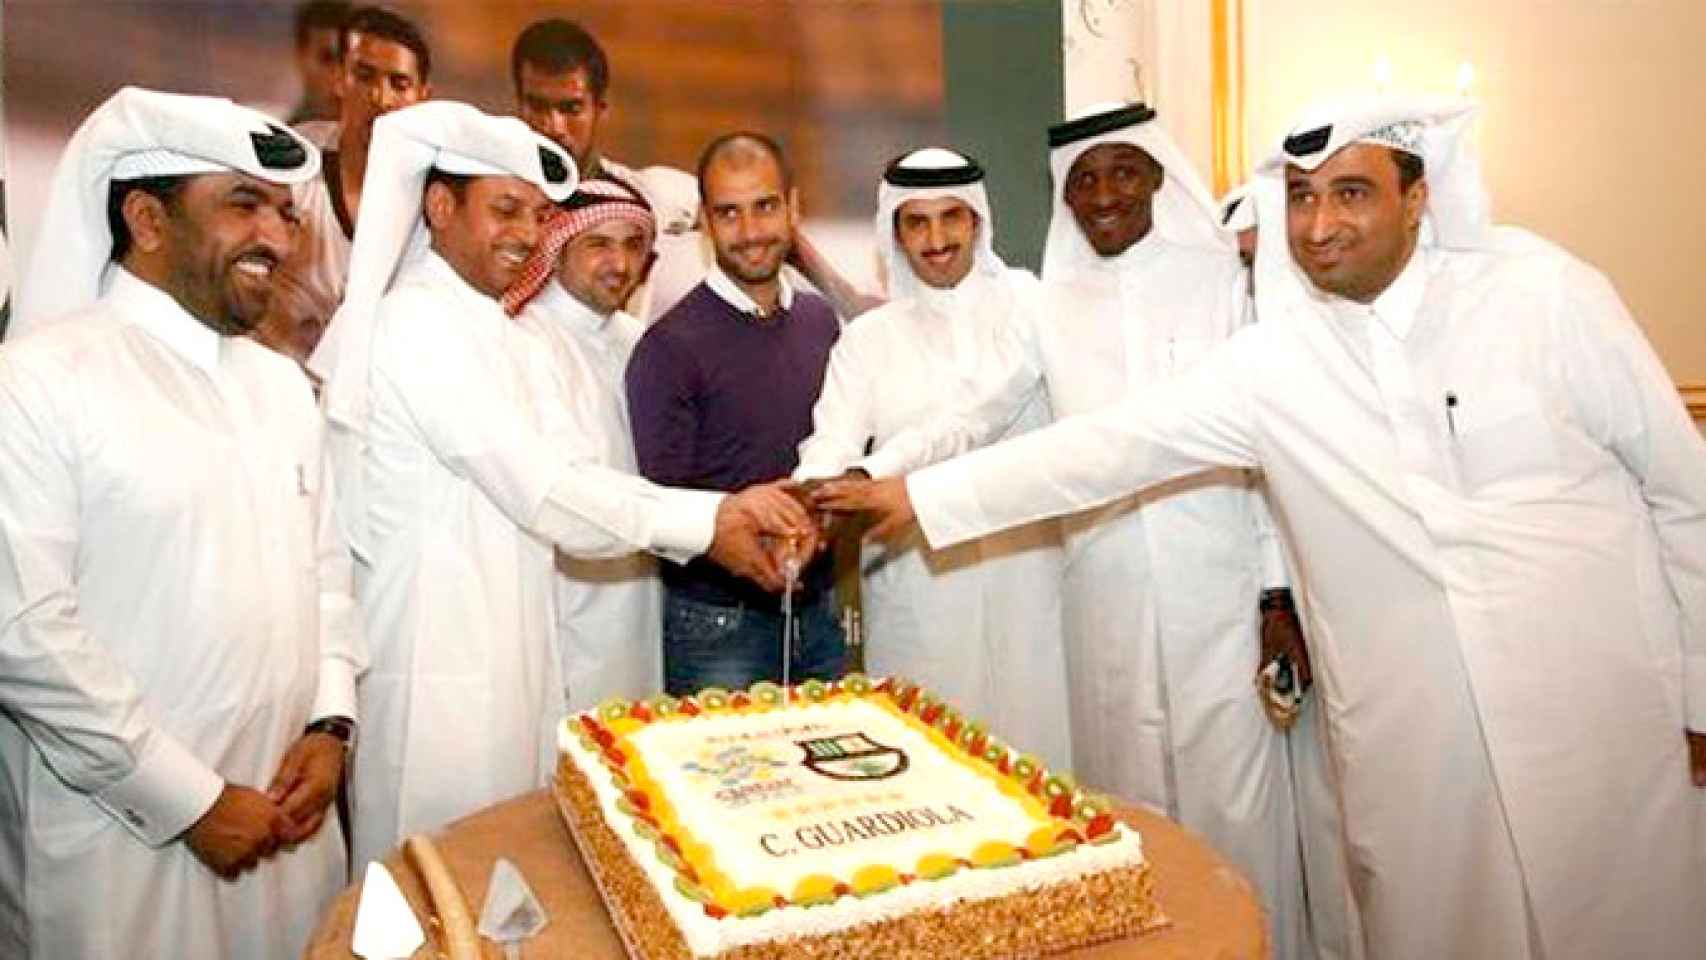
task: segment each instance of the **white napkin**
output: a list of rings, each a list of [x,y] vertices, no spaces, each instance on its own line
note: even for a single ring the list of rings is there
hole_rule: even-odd
[[[370,861],[367,866],[352,939],[352,952],[366,960],[403,960],[410,957],[424,942],[424,934],[415,915],[387,869],[378,861]]]

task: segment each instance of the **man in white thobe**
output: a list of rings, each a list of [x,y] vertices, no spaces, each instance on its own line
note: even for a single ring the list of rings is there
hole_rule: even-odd
[[[825,502],[872,503],[894,513],[882,532],[915,515],[933,543],[949,543],[1108,499],[1209,465],[1260,466],[1300,565],[1311,648],[1339,785],[1350,872],[1368,955],[1386,960],[1447,957],[1696,957],[1706,943],[1706,857],[1699,832],[1706,804],[1706,525],[1706,450],[1668,377],[1604,275],[1533,235],[1488,226],[1488,202],[1464,134],[1474,111],[1465,103],[1393,95],[1312,108],[1258,173],[1256,278],[1259,320],[1184,376],[1110,408],[894,481],[826,490]]]
[[[540,223],[575,187],[574,163],[565,152],[515,119],[490,117],[462,103],[435,101],[400,110],[377,120],[346,299],[310,365],[327,378],[324,399],[334,433],[341,516],[359,560],[358,591],[374,661],[360,692],[368,733],[356,758],[353,788],[356,862],[381,856],[400,840],[548,782],[555,765],[555,728],[567,712],[554,637],[553,547],[579,557],[613,556],[644,549],[681,560],[702,553],[775,589],[783,583],[777,556],[760,548],[759,530],[815,546],[811,520],[792,498],[771,485],[732,495],[664,489],[603,465],[587,446],[550,432],[547,412],[560,406],[546,354],[497,302],[536,248]]]
[[[504,309],[544,344],[563,406],[543,411],[551,426],[595,454],[601,464],[626,473],[638,473],[622,378],[645,324],[622,309],[652,263],[656,221],[649,205],[636,191],[613,180],[585,179],[545,226],[543,239],[520,279],[503,297]],[[655,695],[663,687],[661,610],[662,594],[654,557],[642,552],[603,558],[580,558],[558,551],[555,587],[557,639],[569,711],[586,710],[613,696],[634,699]]]
[[[288,255],[296,234],[288,184],[316,174],[315,148],[257,113],[223,100],[125,88],[95,111],[71,138],[57,171],[19,314],[27,330],[0,350],[0,744],[0,953],[8,957],[295,958],[346,876],[342,832],[328,809],[342,772],[362,654],[349,590],[349,555],[336,536],[321,452],[321,421],[308,386],[290,362],[243,337],[266,305],[271,271]]]
[[[875,226],[891,299],[846,328],[831,353],[822,391],[813,411],[813,434],[802,443],[796,478],[821,480],[861,465],[869,443],[877,446],[952,409],[973,384],[1000,375],[1007,355],[1001,348],[1012,315],[1037,308],[1037,281],[1027,271],[1007,268],[993,251],[993,223],[980,164],[950,150],[929,148],[908,153],[889,166],[879,187]],[[1060,550],[1057,524],[1045,522],[942,550],[931,550],[917,534],[890,548],[868,545],[862,559],[866,665],[873,674],[902,676],[924,685],[1054,766],[1070,762],[1065,662],[1060,639]],[[1015,435],[1049,422],[1047,397],[1037,392],[996,436]]]
[[[1285,565],[1261,497],[1244,470],[1224,469],[1200,474],[1064,518],[1066,560],[1063,590],[1073,770],[1085,783],[1158,808],[1201,833],[1251,877],[1267,906],[1277,957],[1314,956],[1292,773],[1325,778],[1318,752],[1294,759],[1285,733],[1269,721],[1253,684],[1265,636],[1296,635]],[[1185,371],[1246,322],[1237,260],[1199,178],[1146,105],[1096,105],[1049,130],[1055,202],[1044,255],[1040,308],[1015,310],[1016,347],[980,381],[990,387],[959,392],[991,398],[964,415],[977,420],[976,441],[990,438],[1013,411],[1045,391],[1056,418],[1109,407],[1131,392]],[[873,475],[896,474],[959,449],[938,439],[955,436],[957,417],[940,416],[874,455]],[[1330,858],[1310,872],[1329,928],[1343,928],[1343,866]],[[1329,816],[1319,827],[1331,850],[1337,834]],[[1316,735],[1307,721],[1299,739]]]

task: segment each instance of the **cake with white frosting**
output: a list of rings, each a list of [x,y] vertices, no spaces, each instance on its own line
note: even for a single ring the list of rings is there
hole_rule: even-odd
[[[1138,834],[1115,820],[1107,803],[1005,746],[989,733],[915,685],[850,676],[835,684],[809,682],[789,692],[765,683],[735,694],[709,689],[694,697],[610,702],[562,723],[559,803],[631,951],[654,960],[682,958],[1002,957],[1055,951],[1133,934],[1163,923]]]

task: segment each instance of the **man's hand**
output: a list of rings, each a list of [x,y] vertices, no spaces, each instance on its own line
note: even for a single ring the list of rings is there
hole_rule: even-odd
[[[297,740],[287,752],[267,792],[267,798],[277,805],[289,824],[289,829],[279,836],[280,841],[290,846],[311,838],[322,826],[327,810],[334,798],[342,775],[346,749],[342,741],[326,732],[307,733]]]
[[[890,544],[897,542],[913,525],[916,518],[903,476],[879,480],[838,479],[825,484],[815,493],[814,502],[820,508],[842,513],[863,512],[876,521],[867,534],[867,538]]]
[[[1685,730],[1685,736],[1688,744],[1691,778],[1695,787],[1706,789],[1706,733],[1701,733],[1690,730]]]
[[[830,544],[851,533],[863,534],[863,525],[855,521],[855,514],[838,513],[819,506],[816,499],[819,490],[834,482],[856,480],[871,480],[870,474],[862,468],[854,467],[846,470],[837,477],[802,481],[795,484],[790,491],[813,515],[820,532],[820,549],[827,549]]]
[[[752,580],[768,590],[778,592],[785,588],[783,560],[789,550],[804,563],[818,549],[818,531],[807,510],[788,490],[790,485],[785,480],[753,486],[724,498],[717,510],[714,538],[706,556],[729,571]]]
[[[200,860],[218,875],[230,881],[253,867],[259,860],[272,854],[282,835],[291,829],[290,821],[267,796],[251,788],[227,783],[213,805],[184,835],[184,840]]]

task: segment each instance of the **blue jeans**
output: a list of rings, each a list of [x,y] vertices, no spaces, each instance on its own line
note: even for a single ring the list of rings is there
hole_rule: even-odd
[[[785,620],[779,611],[705,603],[666,592],[663,623],[665,689],[671,696],[685,696],[713,686],[732,691],[742,690],[761,680],[782,682],[781,644]],[[809,678],[828,680],[839,678],[845,670],[846,648],[832,590],[824,590],[816,599],[795,609],[799,640],[791,647],[790,681],[797,684]]]

